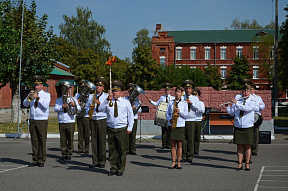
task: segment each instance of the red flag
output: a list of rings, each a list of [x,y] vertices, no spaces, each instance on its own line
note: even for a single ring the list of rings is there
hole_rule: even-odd
[[[109,65],[113,65],[111,64],[116,62],[116,57],[114,56],[111,58],[110,56],[109,60],[104,64]]]

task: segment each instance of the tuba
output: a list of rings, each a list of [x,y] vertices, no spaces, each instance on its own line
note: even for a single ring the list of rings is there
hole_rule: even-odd
[[[171,129],[176,129],[177,125],[177,120],[179,116],[179,114],[175,112],[174,111],[175,108],[178,108],[176,100],[175,99],[174,107],[172,115],[172,125]]]
[[[86,107],[85,109],[86,105],[87,99],[88,98],[90,93],[92,90],[96,90],[96,86],[92,83],[89,81],[85,80],[83,89],[82,90],[79,97],[78,96],[79,102],[79,104],[81,108],[81,110],[77,115],[77,117],[83,117],[86,113]]]
[[[61,93],[63,104],[67,104],[68,106],[69,107],[64,109],[64,113],[66,113],[66,112],[70,115],[74,115],[78,112],[77,107],[74,108],[71,104],[72,101],[76,102],[76,100],[72,97],[68,95],[68,91],[72,85],[70,82],[66,81],[62,81],[61,84]]]
[[[137,108],[133,109],[133,114],[135,115],[137,113],[141,106],[141,101],[137,97],[141,94],[145,95],[145,91],[142,88],[135,84],[132,84],[133,90],[130,96],[129,95],[129,100],[131,104],[131,106],[135,105],[136,107]]]

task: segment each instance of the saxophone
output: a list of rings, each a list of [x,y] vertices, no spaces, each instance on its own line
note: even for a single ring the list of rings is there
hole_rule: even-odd
[[[94,110],[95,106],[96,105],[94,101],[95,101],[96,97],[96,92],[95,90],[94,96],[92,102],[90,106],[90,108],[88,112],[89,117],[90,121],[93,117]]]
[[[177,120],[179,116],[179,114],[175,112],[175,108],[179,108],[178,107],[176,100],[175,99],[174,106],[174,107],[172,115],[172,125],[171,129],[176,129],[177,125]]]

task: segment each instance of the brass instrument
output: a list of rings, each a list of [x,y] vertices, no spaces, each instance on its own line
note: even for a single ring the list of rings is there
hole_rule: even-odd
[[[74,102],[78,101],[76,100],[72,97],[68,95],[68,91],[72,85],[70,82],[66,81],[62,81],[61,84],[61,93],[63,104],[63,105],[65,104],[69,105],[67,106],[69,107],[64,109],[64,113],[66,113],[66,112],[70,115],[76,115],[74,114],[78,113],[77,107],[75,105],[75,109],[71,108],[73,107],[71,103],[72,102],[71,100],[75,101]]]
[[[178,107],[176,100],[175,99],[174,106],[174,107],[172,115],[172,125],[171,129],[176,129],[177,125],[177,120],[179,116],[179,114],[175,112],[175,108],[179,108]]]
[[[231,101],[233,100],[229,101],[225,103],[220,104],[219,107],[230,103],[234,101]],[[248,98],[250,96],[244,96],[246,97],[241,97],[238,99],[235,100],[238,101],[242,99]]]
[[[129,100],[131,104],[132,108],[134,104],[136,107],[137,108],[133,109],[133,114],[135,115],[137,113],[141,106],[141,101],[137,97],[141,94],[145,95],[145,91],[142,88],[135,84],[132,84],[133,90],[130,96],[129,95]]]
[[[27,99],[30,103],[34,98],[34,94],[35,96],[37,94],[38,96],[38,92],[36,89],[33,93],[29,94],[29,97],[28,95]]]
[[[76,115],[79,117],[83,117],[86,113],[86,107],[85,109],[86,105],[87,99],[88,98],[90,93],[92,90],[96,90],[96,86],[92,83],[89,81],[85,80],[83,89],[82,90],[79,97],[78,96],[79,102],[79,104],[81,108],[81,111]]]
[[[89,112],[88,110],[89,119],[92,120],[95,107],[95,105],[96,105],[94,101],[96,98],[96,90],[95,90],[93,99],[91,104],[90,107]]]

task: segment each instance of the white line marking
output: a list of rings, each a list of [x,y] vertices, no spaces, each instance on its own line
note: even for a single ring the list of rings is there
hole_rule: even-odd
[[[262,168],[259,176],[257,182],[255,186],[254,191],[257,191],[259,186],[259,185],[263,172],[265,168],[265,166],[262,166]]]
[[[270,188],[274,189],[278,188],[276,189],[281,188],[281,189],[284,188],[288,188],[288,187],[268,187],[264,186],[260,186],[258,187],[265,188]]]
[[[1,173],[9,171],[18,169],[26,167],[28,167],[28,165],[24,165],[26,166],[21,166],[16,168],[8,169],[0,172]]]
[[[264,176],[288,176],[288,175],[261,175]]]
[[[272,180],[261,180],[259,181],[272,182],[288,182],[288,181],[284,181]]]
[[[288,170],[264,170],[267,171],[288,171]]]

